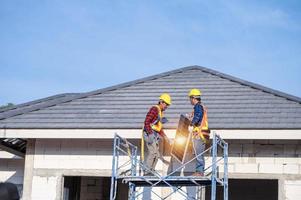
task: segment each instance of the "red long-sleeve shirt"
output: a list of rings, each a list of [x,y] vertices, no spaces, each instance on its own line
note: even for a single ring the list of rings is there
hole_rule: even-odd
[[[152,106],[154,107],[151,107],[146,116],[144,123],[144,129],[148,134],[152,134],[153,132],[153,128],[152,130],[151,126],[158,118],[159,116],[158,108],[156,106]],[[159,133],[163,138],[165,135],[164,131],[163,130],[162,128],[161,131]]]

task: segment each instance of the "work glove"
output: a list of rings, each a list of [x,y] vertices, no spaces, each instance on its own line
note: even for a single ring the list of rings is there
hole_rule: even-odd
[[[193,132],[198,133],[199,133],[200,130],[199,127],[194,127],[193,130]]]
[[[200,131],[199,127],[194,127],[192,132],[194,136],[198,137],[197,136],[199,135],[199,131]]]
[[[164,124],[168,122],[168,119],[165,117],[164,116],[161,120],[162,124]]]
[[[193,126],[189,126],[188,129],[189,133],[192,133],[194,128]]]

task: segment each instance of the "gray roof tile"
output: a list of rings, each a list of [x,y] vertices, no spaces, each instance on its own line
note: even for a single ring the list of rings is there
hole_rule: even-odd
[[[171,94],[173,101],[172,106],[166,111],[165,116],[169,118],[169,123],[164,126],[167,128],[176,128],[180,113],[188,113],[192,109],[187,97],[188,92],[192,88],[197,88],[201,89],[203,94],[202,100],[208,108],[208,114],[210,127],[214,129],[301,129],[301,99],[297,97],[274,90],[227,75],[207,68],[196,66],[191,66],[130,82],[107,88],[86,93],[63,96],[21,106],[16,111],[10,110],[0,113],[0,127],[11,128],[97,128],[101,129],[106,128],[135,129],[141,128],[146,114],[150,106],[156,103],[159,95],[163,92],[167,92]]]

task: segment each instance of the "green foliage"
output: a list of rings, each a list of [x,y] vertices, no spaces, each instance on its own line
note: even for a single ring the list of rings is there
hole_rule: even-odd
[[[3,109],[13,107],[15,105],[12,103],[7,103],[9,104],[0,106],[0,109]]]

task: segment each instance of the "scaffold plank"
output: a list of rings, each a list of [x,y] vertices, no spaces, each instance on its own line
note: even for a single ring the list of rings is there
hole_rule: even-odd
[[[127,177],[120,177],[121,181],[125,183],[132,183],[136,185],[138,187],[145,187],[149,186],[153,187],[155,183],[156,185],[154,186],[159,187],[169,187],[168,182],[170,185],[177,186],[198,186],[210,185],[211,183],[211,178],[209,177],[190,176],[182,177],[176,176],[178,177],[171,177],[165,178],[161,178],[150,176],[140,176],[142,177],[136,176],[129,176]],[[157,182],[160,181],[159,183]]]

